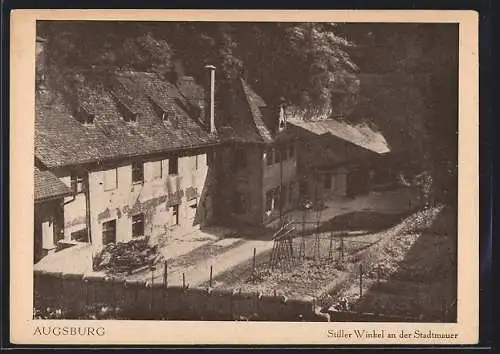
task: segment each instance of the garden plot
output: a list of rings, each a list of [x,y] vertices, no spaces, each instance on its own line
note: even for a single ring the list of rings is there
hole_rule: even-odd
[[[338,284],[342,284],[355,274],[357,264],[367,257],[375,259],[379,250],[379,245],[402,233],[406,233],[413,228],[425,227],[440,211],[436,208],[422,211],[413,214],[392,228],[385,231],[371,234],[355,235],[345,234],[342,238],[337,235],[332,237],[333,233],[323,233],[318,236],[296,237],[293,241],[293,249],[296,255],[294,261],[290,261],[287,267],[273,266],[270,261],[270,251],[262,254],[255,259],[255,271],[254,267],[254,261],[250,260],[214,278],[211,287],[231,290],[237,289],[260,292],[266,295],[275,294],[290,297],[302,297],[307,296],[321,298],[329,289],[333,288]],[[298,259],[300,244],[304,239],[305,258]],[[202,286],[209,286],[207,282]]]
[[[370,268],[364,269],[362,281],[357,278],[353,279],[343,290],[335,294],[332,298],[347,300],[351,311],[358,312],[380,313],[385,315],[404,316],[425,320],[448,321],[453,321],[456,302],[456,232],[453,232],[453,221],[442,221],[453,217],[448,209],[437,218],[434,224],[440,225],[437,233],[435,226],[415,233],[403,233],[394,238],[394,241],[386,245]],[[443,231],[442,224],[451,226],[451,232]],[[360,298],[360,285],[363,293]]]

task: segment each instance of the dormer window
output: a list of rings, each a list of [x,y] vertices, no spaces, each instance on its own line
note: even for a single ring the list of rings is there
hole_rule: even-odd
[[[149,95],[148,94],[148,98],[150,102],[151,102],[155,112],[161,118],[162,122],[167,122],[169,119],[169,115],[167,111],[158,101],[158,100]]]
[[[138,113],[133,113],[130,118],[131,118],[130,121],[133,122],[137,122],[140,116],[140,114]]]
[[[126,122],[130,122],[133,123],[137,122],[140,116],[140,114],[139,113],[135,111],[124,102],[113,92],[111,92],[112,95],[115,99],[118,105],[119,110],[121,114],[121,116]]]
[[[81,123],[85,125],[90,125],[94,123],[95,114],[89,113],[84,107],[80,106],[79,106],[76,111],[76,119]]]

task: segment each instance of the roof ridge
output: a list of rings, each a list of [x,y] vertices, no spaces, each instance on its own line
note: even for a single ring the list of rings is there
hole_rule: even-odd
[[[259,128],[259,126],[266,127],[264,122],[261,117],[259,117],[255,114],[255,107],[253,107],[253,103],[250,100],[249,95],[249,91],[253,91],[243,78],[240,78],[245,98],[246,101],[249,107],[252,118],[252,125],[254,126],[257,133],[262,141],[272,140],[271,133],[268,131],[266,132]],[[258,120],[259,124],[255,121]],[[258,106],[256,109],[260,109]],[[264,129],[268,130],[267,128]]]

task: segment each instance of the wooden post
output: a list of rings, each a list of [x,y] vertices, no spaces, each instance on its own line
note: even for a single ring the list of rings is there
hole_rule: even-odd
[[[341,236],[341,248],[340,246],[341,259],[343,262],[344,258],[344,244],[343,233]]]
[[[167,287],[168,285],[168,264],[166,259],[164,262],[164,270],[163,279],[164,287]]]
[[[165,318],[167,314],[167,310],[166,303],[167,292],[166,290],[168,286],[168,262],[165,258],[164,264],[163,283],[163,294],[162,298],[163,300],[161,308],[162,308],[162,314],[163,318]]]
[[[252,276],[252,280],[255,281],[256,273],[256,248],[254,248],[253,253],[253,261]]]
[[[359,290],[360,295],[360,299],[362,296],[362,270],[363,272],[362,268],[362,264],[360,264],[359,267],[359,286],[360,292]]]
[[[182,288],[185,289],[185,273],[182,273]]]
[[[333,231],[331,231],[330,236],[329,254],[329,261],[331,261],[333,256],[332,251],[333,253]]]
[[[210,269],[209,283],[209,287],[212,288],[212,281],[213,271],[213,267],[211,264]]]
[[[154,281],[154,268],[155,267],[151,266],[151,277],[150,294],[151,294],[150,301],[150,314],[151,316],[153,311],[154,293],[153,287]]]

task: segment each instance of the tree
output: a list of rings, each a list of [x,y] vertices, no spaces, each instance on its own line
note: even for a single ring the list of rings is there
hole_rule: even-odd
[[[241,76],[245,77],[262,95],[271,104],[285,98],[288,102],[305,108],[329,111],[339,103],[339,93],[351,93],[356,91],[356,66],[350,59],[346,51],[352,44],[337,34],[338,26],[332,23],[232,23],[206,22],[113,22],[91,21],[52,21],[38,23],[38,33],[48,39],[48,62],[57,81],[72,82],[79,74],[86,80],[105,81],[110,73],[117,69],[130,69],[155,72],[168,77],[175,71],[174,59],[180,59],[186,71],[198,78],[203,74],[202,68],[206,64],[215,64],[219,70],[219,77],[224,81],[229,82]]]
[[[458,76],[458,24],[374,24],[370,26],[370,31],[366,31],[366,25],[352,24],[344,27],[346,37],[357,42],[358,47],[349,54],[359,65],[361,86],[359,103],[357,107],[358,114],[350,118],[367,119],[379,126],[394,148],[407,150],[407,159],[419,162],[421,171],[427,171],[432,178],[434,195],[442,199],[455,202],[457,186]]]

